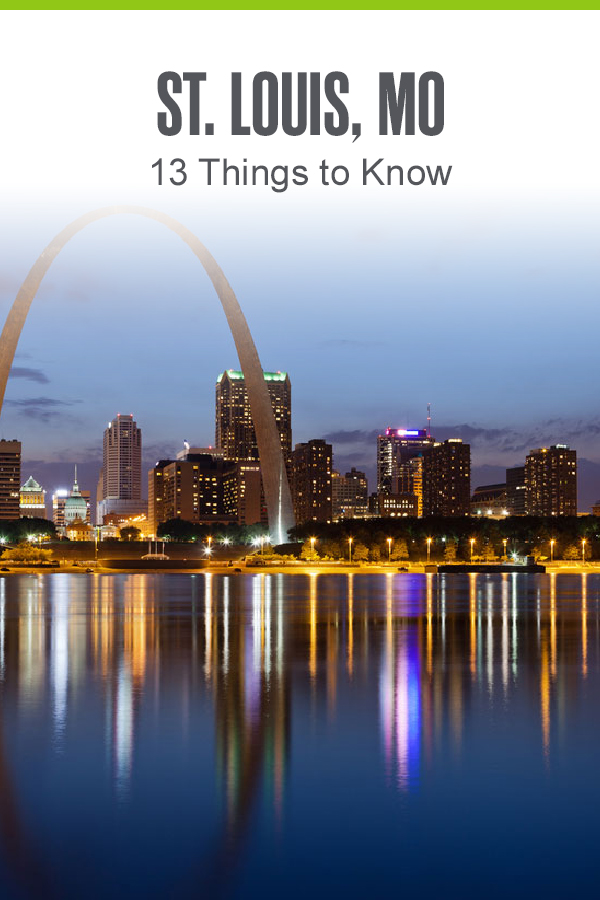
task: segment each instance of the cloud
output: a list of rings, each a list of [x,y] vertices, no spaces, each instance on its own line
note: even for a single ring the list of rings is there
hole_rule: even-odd
[[[451,425],[435,425],[432,431],[436,440],[445,440],[449,438],[460,438],[471,445],[475,454],[478,452],[485,453],[486,457],[496,455],[498,464],[502,464],[507,456],[518,454],[524,456],[532,449],[558,443],[565,443],[576,449],[585,450],[587,455],[595,456],[598,451],[598,437],[600,433],[600,418],[592,418],[588,420],[575,420],[564,418],[554,418],[535,423],[521,429],[510,427],[503,428],[482,426],[475,423],[462,423]],[[377,437],[384,429],[368,430],[340,430],[331,432],[325,435],[325,439],[333,444],[352,445],[356,447],[370,447],[374,456]]]
[[[81,400],[64,401],[46,397],[36,397],[38,398],[6,399],[3,405],[15,408],[19,415],[47,423],[54,417],[61,414],[61,419],[64,423],[64,414],[60,412],[62,408],[69,407],[82,402]],[[70,420],[75,417],[69,416]]]
[[[15,378],[22,378],[42,384],[46,384],[49,383],[49,379],[41,370],[32,368],[22,367],[17,367],[13,366],[10,371],[10,377]]]
[[[325,440],[331,443],[352,444],[374,444],[381,430],[373,430],[369,431],[359,430],[338,430],[324,435]]]

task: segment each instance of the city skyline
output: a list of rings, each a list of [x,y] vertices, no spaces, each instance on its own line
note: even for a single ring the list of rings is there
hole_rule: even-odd
[[[364,210],[364,227],[327,213],[310,227],[301,211],[294,219],[268,217],[251,207],[240,214],[239,228],[250,230],[243,247],[212,205],[207,243],[226,269],[246,313],[265,370],[287,369],[294,379],[294,442],[320,437],[333,443],[340,469],[353,465],[371,470],[372,434],[386,426],[425,427],[427,402],[432,404],[433,429],[437,437],[461,436],[473,446],[474,478],[482,465],[497,468],[479,477],[482,482],[494,482],[500,469],[517,464],[529,449],[562,440],[577,448],[582,466],[582,509],[600,497],[600,425],[592,381],[587,375],[594,350],[597,260],[585,252],[589,224],[567,217],[554,232],[534,212],[524,212],[517,226],[500,210],[492,244],[475,233],[478,209],[468,204],[458,224],[470,250],[452,244],[453,258],[446,249],[448,220],[411,219],[412,234],[403,229],[401,254],[389,228],[389,211],[376,220],[373,211]],[[154,223],[138,222],[133,229],[116,221],[94,225],[94,234],[79,234],[56,262],[49,282],[41,287],[35,314],[25,329],[9,385],[1,429],[5,438],[20,437],[28,459],[48,463],[59,459],[69,449],[60,438],[61,429],[69,429],[72,455],[80,463],[96,458],[95,429],[118,411],[135,411],[157,458],[186,439],[200,447],[210,443],[213,428],[210,386],[217,372],[239,366],[228,330],[210,300],[210,287],[187,250],[161,237]],[[68,215],[58,210],[55,218],[5,236],[7,256],[0,278],[0,311],[5,315],[25,272],[57,223]],[[112,364],[116,324],[130,338],[126,360]],[[186,212],[186,223],[205,235],[204,217]],[[178,338],[171,349],[164,343],[164,325],[173,324]],[[372,296],[377,298],[378,315],[370,315]],[[38,440],[40,422],[44,427],[44,441]]]
[[[477,500],[478,492],[483,491],[483,497],[486,490],[503,487],[504,495],[500,506],[509,508],[514,507],[516,514],[543,515],[557,514],[562,515],[584,514],[599,503],[593,500],[588,511],[577,508],[576,499],[578,479],[576,475],[580,462],[577,458],[577,450],[560,443],[552,445],[548,448],[531,448],[521,461],[522,465],[501,470],[502,483],[493,484],[489,479],[486,483],[480,478],[470,477],[473,470],[471,463],[471,445],[459,438],[448,438],[438,441],[435,435],[429,433],[428,429],[392,429],[388,427],[376,436],[376,446],[372,449],[376,464],[377,479],[367,473],[368,495],[375,504],[375,497],[379,498],[389,494],[400,497],[414,494],[416,505],[414,509],[405,505],[402,512],[381,511],[381,515],[385,517],[392,515],[426,516],[434,514],[440,514],[448,516],[461,515],[471,506],[470,515],[481,515],[481,510],[473,511],[477,506],[486,505],[486,500]],[[256,461],[250,464],[250,468],[257,465],[256,447],[252,450],[252,424],[244,433],[250,442],[240,458],[231,452],[234,445],[227,450],[226,445],[221,446],[218,440],[219,422],[222,417],[222,408],[221,383],[225,375],[233,376],[232,384],[243,384],[243,377],[241,372],[229,370],[217,377],[216,413],[217,423],[217,439],[214,445],[209,443],[205,449],[191,449],[190,441],[184,441],[182,446],[174,452],[166,454],[162,460],[146,465],[145,459],[141,454],[141,430],[133,418],[133,414],[125,415],[118,414],[108,425],[104,432],[104,461],[100,466],[100,476],[97,481],[98,497],[102,494],[103,473],[106,462],[107,437],[116,429],[125,429],[126,436],[133,426],[137,449],[137,473],[134,477],[139,485],[135,495],[142,498],[142,506],[134,500],[135,512],[142,512],[150,500],[150,491],[140,490],[141,485],[150,488],[153,470],[192,458],[189,454],[208,454],[215,459],[223,459],[239,466],[246,459],[248,452]],[[517,507],[511,497],[511,486],[506,484],[510,473],[517,477],[518,472],[524,473],[527,467],[535,457],[543,458],[545,453],[550,458],[555,451],[563,460],[563,452],[571,462],[567,464],[573,466],[573,485],[569,490],[567,505],[564,509],[560,507],[555,513],[550,510],[534,507],[533,494],[529,511],[516,512]],[[465,474],[466,480],[464,486],[460,487],[440,471],[436,476],[440,483],[440,487],[445,485],[452,496],[457,492],[457,508],[437,509],[436,502],[431,497],[422,508],[423,489],[426,486],[423,481],[424,467],[429,469],[437,451],[441,454],[445,453],[445,448],[454,451],[461,450],[461,446],[465,451],[466,470]],[[294,458],[309,445],[321,445],[329,447],[329,457],[328,468],[330,480],[332,474],[343,479],[353,473],[345,471],[346,467],[354,472],[358,469],[355,465],[345,467],[336,463],[330,445],[326,445],[323,439],[315,438],[306,443],[293,441],[293,454]],[[286,445],[290,438],[290,421],[291,415],[290,398],[291,397],[289,373],[271,373],[265,372],[265,381],[274,380],[286,388],[287,424],[281,434],[282,444]],[[391,463],[388,454],[381,451],[391,443],[395,446],[394,453],[402,454],[394,464],[392,480],[386,479],[384,472]],[[249,414],[247,401],[241,394],[233,401],[236,414],[242,422]],[[26,461],[21,463],[21,482],[32,479],[32,465]],[[276,392],[271,398],[276,416],[280,414],[281,396]],[[56,492],[67,495],[66,489],[53,487],[49,492],[44,485],[42,490],[50,498]],[[103,512],[112,511],[111,501],[115,505],[115,497],[111,500],[103,500]],[[295,473],[290,478],[290,487],[296,504],[295,485]],[[426,480],[430,488],[433,484],[433,469],[428,475]],[[115,509],[120,505],[132,502],[128,500],[117,499]],[[329,480],[330,485],[326,493],[332,495],[328,498],[330,506],[333,499],[331,484]],[[72,463],[53,464],[56,469],[71,465]],[[420,463],[413,473],[411,463]],[[183,515],[183,519],[195,520],[196,517]],[[130,450],[127,450],[125,461],[130,461]],[[241,525],[245,522],[244,515],[238,512],[243,517],[238,520]],[[324,519],[330,520],[332,515],[331,510]],[[374,506],[369,509],[371,518],[375,510]],[[296,513],[296,524],[301,521]],[[97,522],[102,518],[98,511]],[[525,475],[521,474],[523,485]],[[117,444],[121,444],[122,440],[117,440]],[[358,474],[364,474],[359,468]],[[128,484],[132,478],[128,475]],[[508,487],[508,499],[505,493]],[[369,465],[362,468],[369,470]],[[77,474],[77,463],[74,470]],[[87,463],[88,467],[95,463]],[[146,482],[146,472],[149,478]],[[533,492],[539,494],[536,488]],[[254,499],[258,501],[258,494]],[[253,523],[259,519],[252,519]],[[444,457],[440,455],[440,460]],[[419,500],[417,505],[417,495]]]

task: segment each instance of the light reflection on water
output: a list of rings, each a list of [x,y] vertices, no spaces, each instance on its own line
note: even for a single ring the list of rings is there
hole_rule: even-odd
[[[339,893],[349,897],[404,887],[432,896],[524,895],[534,887],[552,897],[598,876],[593,835],[600,823],[596,766],[600,680],[599,575],[264,575],[251,576],[25,575],[0,578],[0,892],[3,897],[305,896]],[[565,874],[554,859],[552,878],[538,868],[554,843],[564,849]],[[500,840],[505,858],[498,871],[491,848]]]

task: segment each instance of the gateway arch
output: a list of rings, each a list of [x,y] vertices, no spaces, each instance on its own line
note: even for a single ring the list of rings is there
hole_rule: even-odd
[[[156,220],[173,231],[185,242],[200,261],[211,280],[222,305],[232,334],[247,387],[250,409],[256,432],[270,531],[278,543],[287,541],[287,532],[294,524],[293,508],[280,439],[259,357],[246,320],[235,295],[222,270],[208,250],[192,232],[176,220],[165,214],[149,208],[132,206],[112,206],[93,211],[73,221],[51,241],[30,270],[17,295],[0,336],[0,414],[2,409],[7,382],[20,335],[32,302],[42,281],[52,262],[71,238],[89,224],[105,217],[120,214],[133,214]]]

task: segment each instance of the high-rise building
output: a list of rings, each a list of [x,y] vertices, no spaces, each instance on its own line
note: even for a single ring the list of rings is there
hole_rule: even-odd
[[[402,465],[415,457],[421,456],[433,446],[434,442],[425,429],[394,429],[388,427],[384,433],[379,435],[377,439],[377,493],[399,493],[398,479]]]
[[[331,483],[332,491],[332,515],[334,521],[366,516],[368,509],[368,485],[367,478],[364,472],[359,471],[353,466],[350,471],[343,475],[333,470]]]
[[[237,482],[238,474],[236,464],[224,460],[221,454],[213,455],[209,452],[195,453],[189,451],[185,458],[174,460],[160,460],[148,474],[148,525],[152,534],[156,534],[159,525],[172,519],[179,519],[200,524],[237,523]]]
[[[314,521],[328,523],[332,521],[332,446],[323,440],[314,439],[305,443],[297,444],[293,452],[292,467],[292,496],[296,520],[298,524]]]
[[[236,461],[259,461],[258,447],[255,430],[251,415],[247,389],[243,372],[229,369],[219,375],[216,384],[215,431],[216,446],[224,452],[226,459]],[[282,449],[289,481],[291,471],[292,436],[291,421],[291,384],[288,374],[284,372],[264,372],[264,377],[270,397],[277,426],[280,436]]]
[[[239,461],[235,463],[236,471],[235,509],[237,513],[237,521],[238,525],[268,524],[267,510],[262,485],[260,467],[257,461]],[[191,448],[187,441],[183,449],[177,453],[177,460],[187,460],[189,456],[198,455],[208,455],[215,459],[226,460],[224,450],[211,447],[207,448]]]
[[[448,517],[468,516],[470,511],[470,445],[465,443],[460,439],[449,439],[443,442],[435,443],[424,456],[423,471],[423,515],[428,516],[436,515]]]
[[[0,520],[19,520],[21,470],[21,443],[16,440],[9,441],[2,439],[0,443]]]
[[[103,515],[113,512],[128,512],[132,514],[145,511],[145,504],[141,500],[141,455],[142,441],[141,432],[132,415],[119,415],[109,423],[104,433],[103,446],[103,462],[99,485],[99,492],[102,496],[98,504],[97,523],[102,525]]]
[[[526,515],[526,505],[525,466],[518,466],[506,469],[506,479],[507,509],[510,515]]]
[[[20,495],[19,506],[21,518],[46,518],[45,496],[45,492],[37,481],[31,475],[20,489]]]
[[[577,470],[576,451],[571,449],[565,444],[557,444],[547,448],[541,448],[530,451],[526,459],[525,475],[526,514],[531,515],[546,516],[577,515]]]

